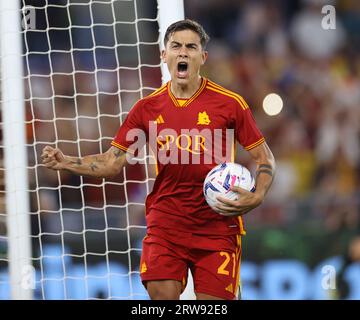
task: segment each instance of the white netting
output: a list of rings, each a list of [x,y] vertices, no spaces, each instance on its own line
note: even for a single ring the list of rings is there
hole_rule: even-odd
[[[151,189],[153,181],[152,167],[145,165],[128,166],[119,177],[105,180],[77,177],[64,172],[57,173],[42,166],[40,156],[42,148],[46,145],[59,147],[67,155],[82,156],[106,151],[120,124],[135,101],[149,93],[161,85],[157,4],[155,0],[116,0],[111,1],[67,0],[46,0],[28,1],[22,0],[22,7],[28,6],[25,14],[35,12],[36,22],[24,19],[28,25],[23,31],[23,52],[25,97],[27,117],[27,136],[29,187],[31,206],[32,261],[36,271],[35,299],[93,299],[108,298],[133,299],[147,297],[140,282],[139,263],[142,239],[145,233],[144,200]],[[5,223],[6,212],[4,202],[5,195],[3,178],[4,164],[0,161],[0,299],[10,298],[7,250],[8,241]],[[4,157],[0,146],[0,158]]]

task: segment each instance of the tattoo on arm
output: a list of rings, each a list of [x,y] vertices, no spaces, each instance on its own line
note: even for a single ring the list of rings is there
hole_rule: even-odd
[[[272,178],[273,176],[273,169],[271,165],[264,164],[260,164],[259,167],[259,168],[256,173],[256,176],[258,176],[262,173],[264,173],[270,175]]]
[[[76,158],[76,160],[72,160],[71,162],[72,164],[81,165],[82,163],[81,158]]]
[[[273,169],[271,165],[265,164],[260,164],[259,167],[259,169],[266,168],[264,169],[268,169],[272,171]]]
[[[271,176],[272,178],[273,176],[273,172],[270,170],[265,169],[261,169],[256,172],[256,176],[258,176],[262,173],[265,173]]]
[[[96,162],[92,162],[90,165],[91,170],[94,171],[99,168],[98,167],[98,165],[97,167]]]
[[[119,149],[117,149],[113,151],[113,153],[117,159],[124,153]]]

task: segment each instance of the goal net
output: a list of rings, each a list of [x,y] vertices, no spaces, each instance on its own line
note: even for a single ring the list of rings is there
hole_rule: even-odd
[[[30,268],[30,279],[26,284],[31,287],[33,299],[146,299],[147,295],[140,281],[139,268],[142,240],[145,234],[145,197],[151,190],[155,174],[147,155],[140,164],[127,166],[120,175],[112,179],[98,179],[74,176],[66,172],[56,172],[43,167],[40,157],[42,149],[47,145],[60,148],[65,154],[79,157],[107,151],[118,128],[135,102],[150,93],[161,85],[160,45],[158,4],[156,0],[51,0],[29,1],[22,0],[22,12],[18,13],[22,23],[21,35],[24,95],[28,184],[30,233],[27,238],[31,245]],[[3,157],[7,151],[0,143],[0,299],[12,299],[11,292],[9,249],[14,239],[10,238],[6,222],[9,206],[15,205],[6,202],[5,175],[7,171]],[[1,115],[4,113],[4,100],[0,94]],[[4,123],[1,117],[0,132],[4,131]],[[2,75],[0,81],[6,81]]]

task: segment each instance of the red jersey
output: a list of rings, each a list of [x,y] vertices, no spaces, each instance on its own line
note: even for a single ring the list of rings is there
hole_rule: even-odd
[[[134,135],[126,136],[131,129],[140,129],[145,133],[146,139],[155,155],[157,162],[157,175],[152,192],[148,196],[146,200],[146,218],[148,230],[154,227],[190,232],[197,234],[218,235],[245,234],[242,217],[226,217],[218,214],[208,206],[203,195],[203,182],[208,172],[217,164],[224,161],[233,161],[234,150],[230,155],[227,148],[230,144],[234,145],[234,139],[229,142],[229,133],[248,151],[264,142],[264,138],[258,128],[248,106],[242,97],[214,83],[207,79],[203,78],[200,86],[196,93],[189,99],[177,99],[170,91],[170,81],[147,97],[140,100],[132,108],[113,141],[112,145],[133,154]]]

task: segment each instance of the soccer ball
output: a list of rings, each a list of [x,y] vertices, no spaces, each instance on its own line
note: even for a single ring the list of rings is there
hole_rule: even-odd
[[[237,186],[252,192],[255,191],[255,181],[250,172],[247,168],[239,164],[233,163],[222,163],[213,168],[207,175],[204,181],[203,187],[203,191],[206,201],[211,208],[215,211],[219,213],[215,206],[218,202],[217,197],[220,196],[232,200],[237,200],[239,194],[230,190],[230,186]]]

